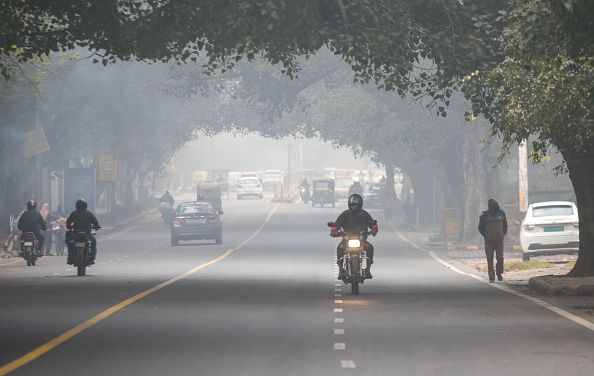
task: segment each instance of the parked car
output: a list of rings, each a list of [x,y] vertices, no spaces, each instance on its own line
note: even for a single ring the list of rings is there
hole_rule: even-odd
[[[266,170],[262,178],[262,185],[265,187],[272,187],[276,185],[277,184],[283,184],[284,182],[284,177],[282,171],[278,170]]]
[[[335,192],[334,190],[336,200],[343,199],[348,199],[348,193],[349,189],[353,182],[352,179],[340,179],[335,182]]]
[[[187,202],[178,204],[175,214],[172,220],[171,231],[171,246],[178,246],[180,240],[209,239],[214,239],[217,245],[222,242],[222,223],[218,214],[211,203],[205,202]]]
[[[523,221],[516,220],[513,224],[520,225],[520,238],[522,258],[525,262],[535,255],[552,254],[575,253],[579,251],[579,223],[577,207],[573,202],[563,201],[550,201],[530,204],[525,217]]]
[[[237,185],[237,198],[241,199],[246,196],[255,196],[259,198],[263,198],[263,189],[262,185],[257,177],[249,177],[245,178],[241,178]]]

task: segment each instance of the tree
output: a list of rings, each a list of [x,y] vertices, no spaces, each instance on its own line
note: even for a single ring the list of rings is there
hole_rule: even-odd
[[[594,183],[594,161],[591,156],[594,145],[592,130],[594,123],[594,26],[594,4],[589,1],[572,0],[563,2],[527,0],[507,15],[511,23],[501,37],[502,46],[508,57],[494,69],[476,72],[466,80],[466,91],[473,101],[475,113],[483,112],[493,124],[491,134],[502,138],[507,148],[534,135],[531,145],[536,161],[548,154],[550,145],[560,152],[564,160],[557,168],[557,172],[568,171],[575,192],[580,220],[580,251],[577,263],[569,275],[576,276],[594,276],[594,193],[591,188]]]

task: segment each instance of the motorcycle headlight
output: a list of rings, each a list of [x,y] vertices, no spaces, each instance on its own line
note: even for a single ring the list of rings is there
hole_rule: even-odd
[[[359,239],[349,239],[348,242],[348,247],[351,248],[358,248],[362,245],[361,244]]]

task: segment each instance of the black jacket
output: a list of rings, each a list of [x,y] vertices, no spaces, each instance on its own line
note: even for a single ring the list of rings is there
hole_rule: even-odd
[[[66,227],[75,231],[84,231],[90,235],[92,229],[96,230],[100,228],[98,221],[93,213],[88,210],[74,210],[67,219],[67,223]]]
[[[18,229],[24,232],[36,232],[40,229],[44,231],[47,230],[46,224],[42,217],[40,213],[33,209],[31,209],[24,212],[21,216],[18,222]]]
[[[502,209],[493,211],[487,210],[482,213],[479,220],[478,230],[487,242],[498,242],[503,241],[504,237],[507,233],[508,227],[506,216]]]
[[[371,228],[370,223],[373,219],[369,213],[363,210],[357,214],[353,214],[348,210],[346,210],[342,213],[341,213],[335,222],[336,230],[341,228],[348,233],[352,235],[358,235],[362,231],[366,231]]]

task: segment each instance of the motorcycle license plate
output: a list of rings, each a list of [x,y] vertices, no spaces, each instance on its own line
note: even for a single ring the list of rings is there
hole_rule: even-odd
[[[31,242],[24,242],[24,246],[33,246],[33,243]]]
[[[84,247],[86,244],[83,242],[76,242],[75,245],[75,247]]]

